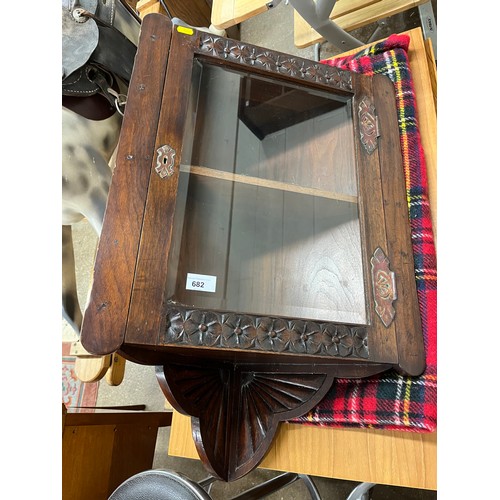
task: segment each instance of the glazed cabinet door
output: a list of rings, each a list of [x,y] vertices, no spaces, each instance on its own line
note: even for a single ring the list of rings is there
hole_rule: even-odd
[[[397,366],[404,372],[415,373],[423,369],[421,335],[411,259],[412,255],[392,84],[387,78],[361,76],[210,35],[174,27],[155,146],[127,330],[126,342],[133,344],[230,349],[237,353],[252,352],[310,355],[324,359],[356,359]],[[397,299],[404,305],[396,315]]]
[[[120,349],[139,361],[157,363],[161,352],[197,347],[205,357],[226,355],[236,359],[257,355],[287,355],[289,361],[331,364],[351,376],[350,363],[359,366],[377,365],[381,371],[391,366],[414,376],[424,369],[424,358],[393,85],[386,77],[357,75],[325,65],[178,26],[161,16],[144,22],[120,143],[119,157],[98,254],[96,272],[87,321],[106,338],[99,347],[93,339],[91,352]],[[151,57],[162,41],[170,36],[161,59]],[[150,347],[148,354],[137,352],[137,346]]]

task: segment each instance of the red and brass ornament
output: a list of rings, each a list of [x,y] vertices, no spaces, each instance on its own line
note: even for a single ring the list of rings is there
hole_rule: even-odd
[[[380,247],[377,247],[371,259],[372,271],[372,281],[375,305],[375,310],[385,326],[388,327],[392,322],[395,316],[395,310],[392,305],[397,297],[395,278],[395,274],[389,268],[389,260]]]

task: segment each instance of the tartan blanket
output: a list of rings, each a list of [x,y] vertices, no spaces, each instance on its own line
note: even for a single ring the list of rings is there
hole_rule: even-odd
[[[382,42],[373,45],[351,56],[321,61],[325,64],[367,75],[386,74],[395,85],[401,146],[405,173],[414,258],[416,283],[426,352],[426,370],[420,377],[401,376],[393,370],[366,379],[337,379],[329,392],[321,402],[307,414],[289,422],[332,427],[346,427],[431,432],[436,429],[437,421],[437,274],[436,257],[427,191],[427,178],[425,160],[420,139],[414,89],[407,52],[411,38],[407,35],[393,35]]]

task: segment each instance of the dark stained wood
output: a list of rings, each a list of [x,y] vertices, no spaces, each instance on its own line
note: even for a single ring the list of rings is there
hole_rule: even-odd
[[[384,179],[392,179],[394,182],[384,182],[382,189],[384,201],[388,256],[397,280],[397,300],[394,305],[396,309],[395,327],[398,332],[398,371],[415,376],[421,374],[425,368],[425,356],[416,286],[410,227],[408,222],[409,216],[399,134],[387,132],[397,130],[397,111],[394,95],[394,86],[388,77],[380,75],[373,79],[374,97],[377,101],[386,103],[378,112],[379,126],[382,132],[379,143],[381,174]]]
[[[158,313],[162,307],[165,284],[168,249],[171,242],[176,195],[179,178],[179,163],[182,147],[182,134],[184,126],[187,102],[186,82],[190,81],[193,63],[193,46],[197,40],[193,37],[174,37],[165,81],[165,87],[161,103],[159,123],[155,143],[155,150],[166,144],[175,150],[174,174],[170,177],[162,178],[155,173],[156,158],[153,159],[145,210],[145,215],[137,261],[131,301],[130,317],[127,327],[127,341],[155,345],[162,318]]]
[[[193,435],[200,457],[209,471],[225,481],[237,479],[257,466],[269,447],[279,422],[303,414],[319,402],[336,377],[365,377],[395,367],[403,373],[418,375],[424,368],[424,355],[413,267],[411,243],[394,93],[387,78],[357,75],[284,54],[205,33],[181,34],[161,14],[147,15],[134,74],[148,71],[142,59],[149,63],[151,79],[165,81],[147,99],[139,92],[130,94],[127,108],[134,121],[125,121],[120,142],[122,155],[141,150],[141,174],[129,174],[122,159],[114,176],[106,216],[108,220],[99,248],[90,306],[86,312],[86,349],[100,354],[114,346],[127,360],[156,366],[161,388],[175,408],[192,416]],[[334,110],[303,120],[297,115],[285,128],[275,127],[261,139],[238,116],[242,75],[247,79],[264,78],[263,93],[271,94],[284,86],[312,91],[318,104],[335,96]],[[151,65],[150,30],[153,24],[160,39],[173,38],[159,69]],[[208,293],[186,287],[187,273],[217,276],[217,287]],[[127,227],[129,244],[124,253],[120,242]]]
[[[381,177],[378,150],[369,154],[359,140],[355,142],[358,164],[359,203],[362,216],[360,221],[361,225],[361,231],[364,236],[363,253],[365,276],[371,276],[370,267],[370,260],[376,248],[380,247],[387,254],[387,237],[385,229],[385,215],[382,188],[384,182]],[[374,358],[383,362],[396,364],[398,359],[396,332],[394,324],[388,327],[384,325],[374,311],[374,302],[372,281],[366,278],[365,294],[368,304],[370,331],[369,348]],[[353,117],[356,137],[360,138],[359,107],[361,102],[366,96],[372,100],[372,78],[360,75],[353,75],[356,94],[353,100]]]
[[[141,42],[137,52],[122,129],[112,181],[93,273],[93,286],[81,333],[81,343],[89,353],[100,355],[110,354],[118,350],[124,340],[137,255],[137,251],[140,239],[154,143],[159,115],[158,102],[162,94],[170,43],[170,21],[161,15],[155,16],[150,15],[141,24]],[[146,123],[141,119],[147,115]]]
[[[369,360],[370,356],[367,343],[368,337],[368,328],[362,325],[350,325],[331,322],[296,320],[287,320],[278,317],[236,313],[228,311],[214,311],[198,308],[189,308],[177,305],[168,305],[164,311],[166,320],[165,327],[158,340],[158,345],[166,345],[211,347],[231,349],[237,357],[242,351],[253,351],[297,355],[314,355],[314,361],[318,361],[320,357],[341,358],[353,358],[359,360]]]
[[[209,349],[205,346],[195,345],[157,345],[154,350],[150,349],[146,350],[143,346],[135,346],[131,344],[124,344],[121,352],[127,360],[141,364],[152,365],[161,365],[168,359],[173,359],[179,357],[193,359],[201,352],[207,364],[213,360],[217,360],[230,363],[266,363],[273,364],[282,359],[286,359],[289,366],[299,364],[310,368],[311,363],[318,367],[318,371],[331,373],[335,378],[362,378],[382,372],[391,368],[391,364],[376,363],[360,358],[350,357],[346,358],[340,357],[312,356],[302,353],[300,362],[296,355],[288,353],[278,353],[266,351],[252,350],[222,349]]]
[[[265,81],[248,78],[242,78],[239,95],[238,118],[261,140],[270,134],[303,122],[337,108],[342,105],[338,102],[332,101],[326,102],[323,98],[284,86],[279,87],[275,84],[271,85]]]
[[[169,363],[163,367],[163,372],[157,368],[157,374],[162,388],[176,408],[192,416],[193,433],[199,454],[210,467],[213,475],[225,481],[236,480],[248,473],[262,460],[271,443],[280,421],[286,420],[305,413],[322,399],[333,383],[333,375],[324,373],[304,373],[305,367],[282,365],[269,366],[221,363],[213,363],[207,366],[205,361],[197,363]]]

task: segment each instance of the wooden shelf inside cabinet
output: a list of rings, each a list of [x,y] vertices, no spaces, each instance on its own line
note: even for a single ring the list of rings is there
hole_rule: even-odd
[[[309,195],[352,203],[357,203],[357,197],[355,196],[332,192],[314,188],[310,188],[298,185],[292,184],[233,173],[221,170],[218,170],[200,166],[184,165],[180,164],[180,172],[189,173],[237,183],[247,184],[255,186],[268,188],[282,191],[286,191]]]
[[[243,476],[259,464],[268,450],[280,422],[303,414],[319,402],[336,377],[365,377],[392,368],[413,376],[423,372],[425,359],[412,260],[412,253],[393,84],[385,77],[360,75],[204,32],[177,30],[165,16],[150,14],[144,19],[126,108],[115,169],[94,270],[93,285],[82,328],[82,344],[90,353],[101,354],[117,351],[131,361],[157,366],[159,383],[173,407],[191,416],[196,449],[209,472],[227,482]]]

